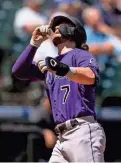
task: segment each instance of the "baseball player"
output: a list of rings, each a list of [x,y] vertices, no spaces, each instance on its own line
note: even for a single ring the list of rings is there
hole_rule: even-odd
[[[93,55],[88,52],[88,47],[86,44],[86,34],[85,30],[79,21],[73,17],[57,16],[52,19],[51,24],[38,27],[34,30],[30,43],[20,56],[13,67],[12,71],[15,76],[23,80],[32,80],[30,81],[44,80],[47,86],[48,94],[52,108],[53,115],[56,125],[55,131],[58,135],[58,139],[54,148],[49,162],[104,162],[105,139],[105,135],[103,129],[100,125],[96,120],[95,105],[95,88],[99,80],[99,69],[95,59]],[[37,63],[33,63],[33,58],[37,49],[43,41],[45,41],[49,36],[55,45],[58,49],[59,55],[55,58],[50,57],[46,57],[45,60],[41,60]],[[50,29],[53,31],[50,37],[49,33]]]

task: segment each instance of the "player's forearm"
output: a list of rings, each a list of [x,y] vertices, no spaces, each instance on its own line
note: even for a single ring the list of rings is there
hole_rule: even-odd
[[[106,44],[98,45],[89,45],[89,51],[95,55],[96,56],[102,55],[103,54],[107,55],[111,55],[113,51],[113,48],[111,44],[109,43],[104,43]]]
[[[95,75],[91,69],[87,67],[87,68],[76,67],[72,67],[71,69],[70,67],[70,70],[67,74],[66,76],[73,81],[79,83],[80,84],[91,85],[95,83]]]
[[[20,78],[24,78],[24,76],[28,73],[32,73],[30,72],[29,71],[32,64],[33,58],[37,49],[37,48],[31,45],[28,45],[27,47],[19,57],[15,63],[12,69],[12,73],[17,77]]]

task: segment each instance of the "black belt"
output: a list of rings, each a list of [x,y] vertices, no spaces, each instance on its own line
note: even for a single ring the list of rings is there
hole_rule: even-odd
[[[64,132],[65,130],[69,130],[68,129],[66,125],[66,123],[60,123],[62,124],[58,124],[55,128],[56,135],[57,134],[59,134],[60,132],[60,134]],[[70,120],[70,123],[72,128],[77,126],[79,123],[76,119],[72,119],[74,120]]]

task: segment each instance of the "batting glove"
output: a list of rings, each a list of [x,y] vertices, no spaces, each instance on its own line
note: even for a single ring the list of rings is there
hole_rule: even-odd
[[[42,25],[36,28],[35,29],[32,35],[32,37],[30,41],[30,44],[38,48],[41,44],[42,42],[48,39],[51,31],[50,30],[49,25]]]
[[[61,62],[54,58],[50,57],[46,57],[45,60],[45,64],[47,67],[47,69],[49,69],[53,71],[55,71],[58,76],[65,76],[69,71],[70,70],[68,65],[65,64]]]

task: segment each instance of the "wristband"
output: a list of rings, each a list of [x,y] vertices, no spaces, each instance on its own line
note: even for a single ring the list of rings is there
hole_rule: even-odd
[[[76,73],[76,67],[70,67],[70,71],[68,71],[74,74]]]
[[[41,43],[36,41],[36,43],[31,37],[30,43],[33,47],[34,46],[38,48],[39,47]]]

